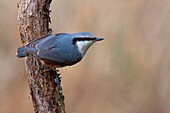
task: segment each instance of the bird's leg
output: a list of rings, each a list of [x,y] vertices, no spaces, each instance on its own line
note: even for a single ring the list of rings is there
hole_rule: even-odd
[[[53,31],[50,27],[48,30],[48,35],[50,35]]]
[[[56,85],[60,84],[61,80],[60,74],[62,73],[58,73],[58,69],[56,72],[56,76],[54,80],[54,81]]]

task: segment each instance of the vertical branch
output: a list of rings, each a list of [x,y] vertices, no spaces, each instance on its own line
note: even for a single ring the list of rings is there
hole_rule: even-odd
[[[34,109],[36,113],[65,113],[64,98],[63,94],[62,93],[62,88],[60,84],[61,81],[58,73],[56,72],[59,70],[54,69],[44,66],[37,59],[30,57],[26,57],[25,62],[26,72],[28,76],[28,81],[31,93],[33,105]],[[50,21],[50,17],[49,16],[50,12],[49,7],[50,9],[50,4],[52,0],[18,0],[18,23],[21,40],[23,44],[24,45],[33,40],[48,34],[50,32],[49,25]]]

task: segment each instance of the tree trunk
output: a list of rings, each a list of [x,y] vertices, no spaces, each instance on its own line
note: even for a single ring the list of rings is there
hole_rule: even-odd
[[[58,70],[51,68],[42,65],[40,61],[32,57],[26,57],[25,62],[26,72],[28,76],[28,81],[31,93],[33,105],[35,113],[65,113],[64,98],[63,94],[62,93],[62,88],[60,83],[61,81],[58,73]],[[18,23],[21,40],[23,44],[24,45],[33,40],[41,37],[48,34],[50,31],[49,27],[50,19],[49,15],[50,13],[49,7],[52,0],[18,0]]]

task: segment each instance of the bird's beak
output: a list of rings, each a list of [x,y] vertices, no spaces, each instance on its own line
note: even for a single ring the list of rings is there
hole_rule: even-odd
[[[105,39],[104,38],[96,38],[96,41],[100,41]]]

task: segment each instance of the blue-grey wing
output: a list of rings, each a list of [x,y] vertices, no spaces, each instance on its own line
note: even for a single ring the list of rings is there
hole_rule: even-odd
[[[53,63],[54,64],[65,65],[68,63],[65,60],[67,59],[63,58],[63,54],[62,56],[63,53],[59,53],[62,51],[60,51],[60,47],[62,43],[61,42],[66,39],[64,38],[66,35],[66,38],[68,34],[66,33],[62,33],[60,34],[49,35],[36,40],[27,45],[27,46],[31,47],[30,46],[34,47],[37,51],[37,53],[36,57],[37,57],[42,60],[44,61]],[[62,38],[62,40],[59,40],[59,38]]]
[[[49,49],[54,47],[55,46],[57,45],[54,43],[56,39],[60,38],[67,33],[61,33],[59,34],[53,34],[45,36],[33,41],[26,45],[27,46],[36,48],[38,51],[45,51]]]
[[[57,42],[58,39],[64,37],[62,36],[66,35],[66,33],[61,33],[63,34],[57,34],[51,35],[45,38],[38,43],[36,44],[35,48],[39,51],[47,51],[52,48],[56,47],[58,45]]]
[[[55,42],[56,38],[55,35],[51,35],[45,38],[41,41],[35,45],[35,48],[39,51],[47,51],[51,49],[52,48],[56,47],[57,45]]]
[[[44,39],[52,35],[52,34],[48,35],[47,35],[40,38],[34,40],[30,42],[25,46],[29,47],[35,47],[35,45],[42,41]]]
[[[52,63],[56,64],[54,63],[59,64],[65,63],[65,58],[64,60],[62,56],[59,51],[60,50],[56,50],[59,49],[55,47],[53,48],[52,48],[47,51],[38,51],[37,56],[38,54],[39,59],[49,62],[54,62]]]

